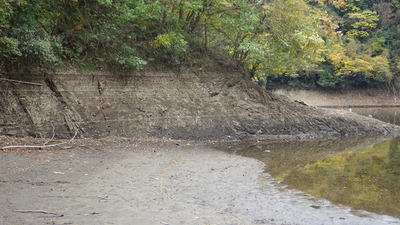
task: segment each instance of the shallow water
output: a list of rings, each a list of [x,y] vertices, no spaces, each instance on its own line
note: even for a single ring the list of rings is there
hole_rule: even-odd
[[[242,144],[226,146],[224,151],[258,159],[266,164],[265,171],[291,189],[296,189],[320,198],[326,199],[334,203],[346,205],[354,209],[366,210],[375,213],[388,215],[400,218],[400,137],[392,138],[364,136],[365,137],[346,137],[317,140],[309,140],[286,142]]]
[[[384,215],[352,210],[347,207],[337,205],[293,189],[288,189],[278,181],[263,171],[263,163],[252,158],[216,151],[213,145],[203,143],[167,142],[133,142],[128,139],[111,138],[106,140],[77,140],[66,149],[60,148],[42,150],[0,151],[0,164],[0,225],[28,224],[116,224],[120,225],[131,224],[149,225],[160,224],[179,224],[202,225],[206,224],[233,225],[281,224],[290,225],[300,224],[315,225],[353,225],[400,224],[400,219]],[[314,155],[309,153],[301,160],[289,159],[286,171],[291,170],[290,164],[300,165],[310,160],[332,154],[329,150],[323,150]],[[348,144],[355,144],[354,140],[349,140]],[[257,144],[254,153],[259,152]],[[0,138],[0,146],[5,143]],[[325,149],[323,144],[317,149]],[[308,144],[303,150],[307,152]]]
[[[369,116],[383,121],[386,122],[397,125],[400,125],[400,108],[398,107],[389,107],[387,108],[358,108],[350,109],[354,112],[361,115],[365,116]]]

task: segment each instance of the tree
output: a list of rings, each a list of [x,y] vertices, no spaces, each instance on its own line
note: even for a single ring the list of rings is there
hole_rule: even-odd
[[[359,52],[360,44],[354,39],[349,39],[349,43],[345,47],[339,44],[334,45],[329,53],[328,58],[330,63],[334,66],[335,70],[335,74],[338,76],[354,76],[360,74],[360,73],[367,77],[372,78],[379,81],[387,81],[392,78],[392,74],[389,67],[389,61],[385,56],[385,52],[379,55],[372,56],[366,52]]]
[[[78,0],[70,1],[8,0],[0,3],[0,65],[16,68],[16,64],[44,67],[53,67],[67,62],[88,69],[103,65],[117,65],[127,69],[141,69],[150,62],[157,61],[169,66],[176,66],[185,62],[188,51],[193,51],[196,45],[206,49],[218,49],[226,54],[239,66],[246,68],[251,76],[257,79],[264,79],[273,75],[298,76],[309,73],[316,74],[323,80],[336,80],[333,76],[362,76],[380,81],[390,80],[391,75],[398,67],[399,56],[397,47],[398,24],[393,22],[398,14],[395,1],[387,1],[378,7],[376,1],[358,0],[272,0],[268,1],[230,0]],[[380,25],[387,27],[381,33],[371,32],[381,29]],[[382,12],[391,12],[391,16],[382,17]],[[354,51],[347,50],[353,46],[357,46]],[[326,68],[333,68],[320,73]],[[375,7],[376,11],[367,7]],[[357,56],[350,55],[357,52]]]

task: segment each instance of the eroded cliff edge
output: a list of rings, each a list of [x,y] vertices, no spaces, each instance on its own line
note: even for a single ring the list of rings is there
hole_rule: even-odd
[[[226,71],[206,71],[198,69],[174,72],[154,71],[128,73],[96,72],[62,72],[3,75],[3,78],[11,78],[17,80],[31,82],[36,84],[19,83],[2,80],[0,84],[0,135],[30,135],[39,137],[56,135],[56,137],[67,138],[76,134],[87,137],[119,136],[126,137],[162,137],[178,139],[212,140],[221,139],[238,139],[268,135],[322,136],[329,135],[351,135],[371,133],[395,133],[399,131],[398,127],[370,118],[362,117],[349,112],[325,110],[294,102],[261,88],[238,72]]]

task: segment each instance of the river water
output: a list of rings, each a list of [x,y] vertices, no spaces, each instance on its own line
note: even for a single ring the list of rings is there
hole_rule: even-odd
[[[371,212],[400,218],[400,137],[389,138],[382,136],[358,136],[311,140],[264,143],[244,143],[227,146],[224,150],[228,152],[257,159],[265,163],[265,172],[271,175],[289,188],[299,190],[319,198],[325,199],[337,204],[348,206],[356,210],[365,210]],[[367,109],[352,109],[353,112],[383,120],[400,126],[400,108],[369,108]]]
[[[400,108],[398,107],[390,107],[386,108],[356,108],[352,109],[352,111],[361,115],[365,116],[369,116],[386,122],[398,125],[400,125]]]

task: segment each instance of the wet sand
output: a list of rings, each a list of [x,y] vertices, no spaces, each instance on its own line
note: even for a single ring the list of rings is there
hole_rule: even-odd
[[[263,171],[265,165],[257,160],[215,150],[212,144],[205,143],[170,141],[145,141],[129,139],[108,138],[103,140],[78,140],[72,143],[42,150],[16,149],[0,151],[0,224],[135,224],[142,225],[171,224],[324,224],[400,224],[400,219],[359,211],[353,211],[346,207],[334,205],[325,200],[318,199],[295,190],[287,189]],[[11,141],[4,136],[0,141],[2,147]]]

